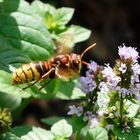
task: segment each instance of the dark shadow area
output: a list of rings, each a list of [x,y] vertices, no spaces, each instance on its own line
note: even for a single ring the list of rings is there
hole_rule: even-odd
[[[109,63],[113,64],[115,59],[118,57],[118,46],[123,44],[124,43],[129,46],[137,47],[139,50],[140,40],[140,34],[139,36],[140,30],[139,26],[140,24],[140,10],[139,5],[140,7],[140,0],[130,1],[123,0],[125,1],[117,0],[107,0],[109,1],[101,0],[90,0],[86,1],[78,0],[58,0],[60,1],[54,0],[41,0],[44,2],[52,4],[56,6],[57,7],[71,7],[75,9],[75,11],[74,16],[71,22],[71,23],[80,25],[90,29],[92,31],[92,35],[89,40],[85,43],[77,44],[75,50],[75,52],[80,53],[89,45],[95,42],[97,43],[97,46],[85,56],[85,58],[88,62],[91,58],[100,64]],[[27,0],[31,2],[33,1],[31,0]]]
[[[126,45],[130,45],[139,49],[140,41],[140,34],[139,36],[140,30],[139,26],[140,24],[140,11],[139,4],[140,6],[140,1],[136,0],[132,2],[132,1],[111,0],[107,1],[103,0],[102,1],[94,0],[83,1],[79,0],[61,0],[60,2],[61,6],[66,6],[75,8],[75,13],[74,17],[72,21],[75,24],[79,24],[88,28],[92,30],[92,35],[87,43],[86,47],[96,41],[97,45],[90,54],[91,58],[98,62],[101,64],[107,63],[109,62],[113,64],[115,59],[118,57],[118,46],[123,44],[124,42]],[[88,59],[90,58],[85,58]]]

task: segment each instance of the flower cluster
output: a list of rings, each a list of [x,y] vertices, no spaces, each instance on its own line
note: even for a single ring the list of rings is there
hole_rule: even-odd
[[[69,105],[70,111],[69,110],[68,115],[74,115],[74,114],[78,116],[78,117],[81,116],[82,112],[83,114],[83,107],[81,106],[76,107],[75,105],[71,105],[70,107]]]
[[[123,46],[119,46],[119,51],[118,53],[120,57],[120,59],[116,61],[116,65],[112,68],[108,65],[105,66],[103,71],[102,72],[104,79],[105,77],[104,84],[105,85],[106,83],[106,85],[110,90],[114,90],[121,94],[124,99],[127,96],[133,96],[138,99],[139,98],[140,84],[139,76],[140,74],[140,65],[138,64],[138,60],[139,56],[138,53],[135,48],[130,47],[126,47],[123,43]],[[103,89],[105,86],[102,86]]]
[[[115,123],[121,120],[120,126],[121,125],[123,129],[122,128],[123,131],[127,130],[129,130],[125,128],[129,128],[129,124],[133,124],[131,119],[128,119],[127,115],[126,115],[124,115],[124,111],[126,114],[128,113],[127,109],[129,108],[125,106],[124,102],[131,101],[133,100],[135,102],[140,100],[140,66],[138,62],[139,55],[135,48],[130,47],[126,47],[124,43],[123,45],[118,47],[118,53],[120,58],[117,60],[113,68],[108,64],[107,64],[103,67],[104,66],[99,66],[96,62],[92,61],[89,65],[88,71],[86,72],[86,76],[83,76],[80,78],[81,90],[85,92],[86,96],[86,100],[82,105],[78,106],[74,106],[70,107],[69,115],[73,115],[74,114],[78,116],[82,116],[84,121],[88,121],[89,127],[94,127],[98,126],[102,122],[107,121],[103,124],[106,124],[105,128],[109,129],[113,129],[113,125],[117,125]],[[100,121],[104,119],[104,121]],[[112,124],[109,123],[112,122]]]
[[[137,61],[137,60],[139,57],[139,55],[137,51],[136,52],[136,48],[128,47],[124,46],[126,45],[124,43],[123,46],[119,46],[118,54],[119,54],[121,60],[127,61],[128,60],[132,61],[132,63],[138,62]]]
[[[12,123],[12,116],[10,111],[8,111],[10,110],[6,108],[2,109],[0,107],[0,130],[10,129],[9,128],[11,127]]]
[[[86,76],[82,76],[80,79],[80,83],[82,91],[86,93],[87,98],[86,98],[87,100],[85,102],[86,105],[74,106],[76,105],[69,106],[70,110],[68,113],[70,115],[75,115],[79,117],[79,116],[83,116],[83,120],[84,122],[88,122],[89,128],[91,128],[95,127],[99,125],[99,121],[97,116],[95,112],[93,111],[94,109],[94,105],[97,99],[97,96],[96,91],[98,91],[98,87],[100,82],[99,83],[99,78],[101,75],[100,71],[104,68],[103,67],[98,65],[97,64],[96,62],[92,61],[89,65],[88,71],[86,72]],[[93,96],[93,91],[95,91],[95,93]]]
[[[82,85],[81,88],[85,93],[89,93],[96,89],[98,85],[98,80],[100,79],[96,78],[99,76],[100,72],[100,70],[103,68],[98,65],[97,64],[96,62],[92,61],[89,65],[88,71],[86,72],[86,76],[84,77],[83,75],[80,79],[80,84]]]
[[[79,116],[77,117],[83,116],[83,120],[84,122],[88,121],[89,128],[93,128],[99,125],[99,122],[97,117],[95,116],[97,115],[92,114],[94,113],[90,111],[84,112],[84,107],[83,106],[79,106],[71,105],[70,107],[69,105],[70,112],[69,110],[68,115],[74,115]]]

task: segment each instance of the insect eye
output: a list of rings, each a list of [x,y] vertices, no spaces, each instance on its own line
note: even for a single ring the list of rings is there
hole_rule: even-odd
[[[75,69],[79,69],[79,61],[77,60],[73,60],[73,65]]]

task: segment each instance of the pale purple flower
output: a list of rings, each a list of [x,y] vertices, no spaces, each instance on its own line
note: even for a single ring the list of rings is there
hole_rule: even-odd
[[[106,78],[106,83],[110,89],[114,89],[118,84],[121,80],[121,77],[117,76],[116,75],[112,68],[108,65],[107,64],[105,68],[104,66],[104,70],[102,72],[104,78]]]
[[[139,93],[139,91],[140,89],[135,87],[136,86],[131,86],[133,87],[129,88],[130,93],[133,93],[134,95],[138,93]]]
[[[96,83],[92,78],[88,77],[81,77],[80,79],[80,83],[82,91],[86,92],[84,93],[89,93],[93,91],[97,86]]]
[[[91,61],[90,65],[89,63],[88,71],[86,71],[86,77],[88,77],[92,79],[94,79],[94,75],[98,69],[99,67],[95,61]]]
[[[94,77],[97,77],[97,74],[99,74],[99,69],[101,69],[101,66],[97,65],[97,63],[93,61],[89,64],[89,68],[87,69],[90,69],[86,72],[86,76],[84,77],[83,75],[80,79],[80,83],[81,87],[80,87],[82,90],[83,91],[86,93],[90,93],[95,90],[98,85],[97,86],[98,81],[94,81],[96,80],[94,79],[99,80]]]
[[[113,71],[113,69],[108,65],[110,64],[106,64],[106,68],[105,66],[103,72],[102,70],[103,77],[109,78],[117,76],[116,75]]]
[[[106,127],[107,130],[113,130],[114,126],[113,124],[108,124]]]
[[[140,89],[140,65],[137,63],[135,63],[131,65],[132,73],[130,81],[130,86],[129,90],[131,94],[133,94],[136,98],[137,99],[139,100],[140,95],[139,97]]]
[[[134,65],[133,63],[131,67],[132,69],[135,74],[139,74],[140,76],[140,64],[136,63]]]
[[[116,77],[112,77],[109,79],[108,77],[107,83],[108,87],[113,90],[116,89],[116,88],[118,84],[121,80],[122,79],[118,76],[114,76]]]
[[[131,93],[129,89],[123,88],[122,87],[119,91],[120,95],[121,93],[123,98],[124,98]]]
[[[122,88],[119,86],[118,86],[116,87],[116,91],[118,91]]]
[[[90,111],[88,111],[84,113],[83,121],[84,119],[84,121],[88,121],[96,116]]]
[[[89,127],[90,128],[94,128],[98,126],[99,126],[99,122],[97,118],[95,117],[89,120],[89,125],[88,123]]]
[[[78,117],[82,115],[83,111],[83,107],[81,106],[76,107],[75,105],[71,105],[69,106],[70,110],[68,113],[68,115],[77,115]]]
[[[89,69],[93,71],[94,72],[96,72],[98,68],[99,67],[95,61],[91,61],[91,63],[89,65]]]
[[[131,77],[131,85],[132,83],[136,83],[140,82],[140,77],[139,79],[140,71],[140,65],[137,63],[135,63],[131,65],[131,68],[133,72],[133,75]]]
[[[137,84],[136,82],[135,87],[140,90],[140,82],[138,83]]]
[[[86,70],[86,77],[88,77],[90,79],[94,79],[94,73],[90,68],[87,72]]]
[[[139,75],[132,75],[131,78],[130,82],[131,86],[134,86],[135,84],[140,82]]]
[[[105,93],[109,92],[109,89],[106,83],[102,81],[103,82],[100,82],[98,87],[100,90],[100,92]]]
[[[131,70],[132,68],[133,74],[131,75],[130,88],[131,94],[132,92],[135,96],[139,94],[140,90],[140,76],[139,78],[140,74],[140,66],[137,62],[136,64],[132,65]]]
[[[121,63],[121,67],[120,65],[119,70],[120,71],[123,73],[125,73],[127,71],[127,67],[125,63]]]
[[[136,62],[139,56],[138,51],[137,53],[136,48],[130,47],[126,47],[124,43],[123,46],[119,46],[118,48],[118,50],[119,48],[118,53],[121,59],[125,60],[130,59],[134,62]]]
[[[135,92],[135,97],[138,101],[139,103],[140,101],[140,94],[138,93],[136,94]]]
[[[139,86],[137,87],[136,85],[130,88],[129,89],[129,90],[132,96],[132,93],[135,97],[135,98],[139,100],[138,98],[140,97],[140,90]]]

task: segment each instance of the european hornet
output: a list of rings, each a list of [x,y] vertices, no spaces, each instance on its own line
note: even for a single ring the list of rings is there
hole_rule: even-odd
[[[23,90],[27,88],[32,86],[38,82],[39,82],[48,78],[49,79],[48,82],[43,85],[40,89],[40,90],[44,87],[53,79],[57,77],[63,80],[68,81],[74,76],[80,74],[82,64],[84,64],[88,66],[88,63],[84,61],[82,61],[82,58],[86,52],[92,48],[97,44],[95,43],[94,43],[83,51],[84,52],[80,55],[74,53],[68,54],[59,54],[54,57],[51,58],[47,61],[32,62],[32,63],[22,65],[21,67],[15,70],[15,72],[13,72],[12,77],[13,84],[18,84],[25,83],[29,82],[34,81],[33,83],[23,89]]]

